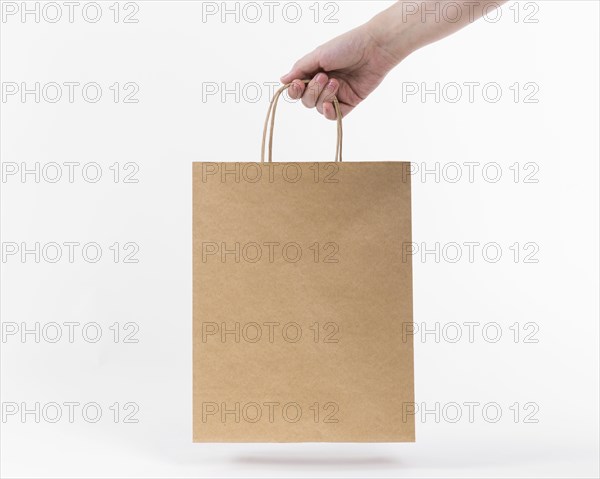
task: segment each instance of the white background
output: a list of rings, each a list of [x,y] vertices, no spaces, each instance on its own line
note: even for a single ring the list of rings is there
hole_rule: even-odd
[[[265,85],[258,100],[250,84],[276,82],[301,55],[330,38],[364,22],[390,2],[353,1],[316,5],[321,17],[315,23],[313,2],[302,2],[302,18],[296,23],[287,22],[278,8],[272,23],[262,2],[263,18],[254,24],[250,10],[236,22],[234,16],[202,18],[202,2],[138,2],[137,23],[114,22],[111,2],[101,2],[103,17],[96,23],[87,22],[77,9],[73,23],[6,17],[1,24],[1,83],[97,83],[104,90],[100,102],[88,103],[77,89],[73,103],[64,98],[55,103],[18,94],[3,98],[1,120],[2,164],[99,163],[104,174],[98,183],[86,182],[78,168],[73,184],[64,177],[57,183],[6,174],[2,177],[1,241],[7,243],[97,242],[104,252],[100,262],[88,263],[78,249],[73,263],[9,255],[2,261],[2,361],[1,398],[5,413],[11,402],[31,408],[54,402],[99,403],[104,416],[96,423],[86,422],[78,408],[73,422],[6,414],[1,425],[1,475],[9,477],[598,477],[598,462],[598,29],[599,7],[596,1],[543,1],[505,5],[499,22],[481,20],[447,39],[413,54],[392,72],[378,90],[345,121],[345,161],[404,160],[432,169],[456,162],[464,176],[454,184],[455,170],[413,178],[413,237],[418,246],[470,242],[500,244],[503,256],[495,264],[478,249],[472,263],[463,257],[454,264],[455,250],[414,258],[415,323],[440,333],[415,336],[416,403],[440,414],[417,415],[416,444],[199,445],[191,443],[191,163],[195,161],[257,161],[269,90]],[[284,104],[280,109],[275,154],[280,161],[331,161],[336,127],[297,105]],[[452,104],[455,90],[439,97],[401,94],[415,84],[433,88],[436,83],[497,82],[503,95],[495,104],[478,89],[472,103],[465,97]],[[73,342],[8,334],[9,327],[51,323],[80,322]],[[110,244],[136,242],[138,263],[114,263]],[[137,183],[113,182],[113,163],[137,163]],[[136,103],[114,102],[111,84],[137,83]],[[111,324],[137,323],[136,343],[114,342]],[[535,104],[514,99],[514,82],[535,84]],[[92,344],[82,338],[80,326],[93,321],[102,327],[102,340]],[[508,168],[533,162],[537,183],[526,183]],[[213,82],[234,90],[237,81],[241,95],[203,95]],[[499,404],[503,416],[495,423],[481,413],[483,404]],[[503,176],[495,183],[482,175],[482,165],[499,164]],[[123,423],[123,404],[136,403],[138,423]],[[536,243],[535,263],[524,262],[524,243]],[[468,180],[466,162],[480,163],[472,182]],[[456,330],[444,329],[450,322],[459,324],[462,338],[453,344]],[[480,403],[470,422],[464,402]],[[468,338],[467,322],[479,323],[472,342]],[[120,403],[121,415],[115,425],[111,404]],[[453,402],[462,406],[462,418],[454,420]],[[516,259],[510,246],[518,242],[521,254]],[[483,336],[483,327],[492,322],[495,329]],[[491,341],[499,325],[503,337]]]

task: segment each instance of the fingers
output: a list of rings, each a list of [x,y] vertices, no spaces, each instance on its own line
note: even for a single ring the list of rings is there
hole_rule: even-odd
[[[327,75],[323,73],[318,73],[308,84],[305,92],[301,100],[305,107],[310,108],[314,108],[316,104],[328,81]]]
[[[336,120],[337,118],[337,113],[334,106],[332,102],[324,102],[323,105],[323,115],[329,120]]]
[[[337,120],[337,112],[333,103],[334,102],[324,102],[323,107],[323,115],[329,120]],[[343,119],[354,109],[354,107],[343,103],[339,103],[340,112]]]
[[[329,80],[328,75],[324,73],[316,73],[324,67],[319,60],[321,55],[318,48],[302,58],[294,64],[290,72],[282,76],[280,80],[283,84],[291,83],[288,92],[289,97],[293,99],[301,99],[303,104],[308,108],[315,108],[329,120],[335,120],[337,116],[334,106],[332,102],[334,97],[338,92],[340,86],[338,80],[334,79]],[[306,84],[301,80],[313,77],[309,84]],[[342,114],[344,113],[344,109],[342,105]]]
[[[333,100],[338,91],[339,85],[338,81],[334,79],[330,79],[327,83],[325,87],[319,97],[317,101],[316,107],[320,114],[324,114],[324,104],[333,102]]]
[[[295,100],[296,100],[302,97],[304,93],[306,88],[306,84],[302,81],[297,79],[292,82],[290,87],[289,87],[288,91],[289,97]]]
[[[299,79],[290,80],[291,84],[288,90],[289,97],[293,99],[301,99],[303,104],[308,108],[315,108],[329,120],[337,120],[337,113],[333,104],[334,97],[337,95],[340,85],[338,79],[329,79],[326,73],[320,72],[307,84]]]

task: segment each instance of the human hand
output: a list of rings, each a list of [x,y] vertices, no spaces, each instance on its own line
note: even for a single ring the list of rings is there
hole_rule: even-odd
[[[491,8],[496,8],[507,0],[488,0],[469,2],[468,12],[460,10],[458,19],[450,19],[442,15],[438,21],[431,13],[438,12],[444,3],[439,0],[429,0],[421,2],[398,1],[365,24],[322,45],[298,61],[289,73],[280,78],[283,83],[292,83],[288,93],[293,100],[300,98],[306,107],[315,108],[328,119],[335,120],[337,116],[332,101],[337,96],[343,117],[351,111],[377,88],[389,71],[415,50],[451,34],[480,17]],[[306,86],[301,80],[313,78]]]
[[[386,50],[371,32],[371,24],[366,24],[339,36],[322,45],[298,61],[289,73],[281,78],[282,83],[292,83],[288,91],[291,98],[296,99],[301,98],[304,105],[309,108],[315,108],[329,120],[335,120],[337,116],[332,101],[336,95],[340,105],[341,114],[345,116],[367,97],[382,81],[386,75],[401,59]],[[312,78],[306,85],[302,80]]]

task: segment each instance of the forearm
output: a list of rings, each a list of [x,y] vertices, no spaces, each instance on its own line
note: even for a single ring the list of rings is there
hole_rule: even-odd
[[[364,25],[367,30],[380,47],[386,50],[398,63],[413,52],[426,45],[441,39],[457,31],[492,11],[507,0],[455,1],[404,1],[400,0]]]

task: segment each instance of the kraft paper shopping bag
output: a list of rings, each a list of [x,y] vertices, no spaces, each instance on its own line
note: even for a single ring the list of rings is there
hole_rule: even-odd
[[[335,162],[320,162],[317,156],[304,163],[272,162],[272,137],[277,101],[285,87],[273,99],[265,125],[262,162],[205,162],[193,164],[193,439],[197,442],[389,442],[414,441],[413,388],[412,295],[411,255],[403,255],[403,246],[411,243],[411,201],[409,163],[397,162],[342,162],[342,125],[338,107],[338,142]],[[264,142],[270,124],[268,149]]]

